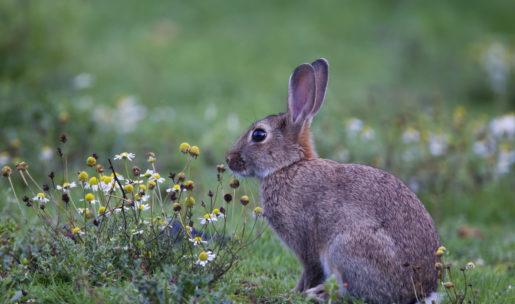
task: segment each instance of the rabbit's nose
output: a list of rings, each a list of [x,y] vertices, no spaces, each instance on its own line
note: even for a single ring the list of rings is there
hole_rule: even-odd
[[[240,154],[241,153],[234,152],[230,152],[232,153],[228,153],[226,157],[226,161],[230,169],[236,172],[239,172],[245,170],[245,164]]]

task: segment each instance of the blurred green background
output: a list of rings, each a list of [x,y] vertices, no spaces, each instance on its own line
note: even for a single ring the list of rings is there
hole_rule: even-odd
[[[401,177],[421,197],[441,228],[444,242],[454,244],[459,258],[482,259],[513,276],[515,202],[512,189],[514,185],[515,140],[515,2],[507,0],[481,1],[191,1],[35,1],[0,0],[0,166],[27,159],[36,175],[42,176],[60,164],[55,152],[59,134],[65,132],[70,136],[66,148],[72,168],[84,162],[86,155],[96,152],[103,161],[115,153],[130,151],[140,156],[149,151],[157,152],[163,172],[177,165],[177,146],[184,141],[199,145],[202,151],[200,171],[223,161],[224,152],[255,118],[286,110],[287,78],[296,65],[324,56],[330,63],[330,80],[326,103],[312,125],[320,156],[347,162],[360,162],[386,169]],[[283,250],[278,245],[265,243],[260,250],[264,255]],[[481,238],[458,232],[477,228],[481,233]]]

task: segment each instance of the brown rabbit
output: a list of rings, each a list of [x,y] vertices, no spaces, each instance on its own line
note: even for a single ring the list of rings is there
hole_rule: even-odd
[[[265,215],[270,224],[284,242],[294,251],[304,268],[296,290],[323,297],[323,282],[329,275],[336,275],[342,294],[364,299],[370,303],[414,303],[437,290],[437,273],[435,269],[435,252],[440,243],[431,217],[414,193],[401,181],[389,173],[369,166],[354,164],[343,164],[319,158],[314,148],[309,127],[313,117],[319,110],[324,100],[328,79],[328,62],[324,59],[319,59],[310,64],[302,64],[293,71],[289,81],[287,113],[269,116],[254,123],[237,141],[227,155],[227,163],[234,173],[243,176],[256,176],[260,181],[260,193]]]

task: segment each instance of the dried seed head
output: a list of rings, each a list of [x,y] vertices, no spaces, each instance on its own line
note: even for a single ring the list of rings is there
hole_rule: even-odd
[[[177,196],[176,192],[171,192],[170,195],[170,199],[171,201],[175,201],[177,200]]]
[[[240,186],[240,183],[238,179],[234,178],[231,179],[229,184],[231,188],[236,189]]]
[[[93,224],[96,226],[100,225],[99,224],[98,218],[97,220],[96,218],[93,220]]]
[[[439,262],[438,262],[436,263],[435,264],[435,269],[439,270],[443,270],[443,264]]]
[[[172,206],[172,207],[175,212],[179,212],[182,208],[180,204],[178,203],[174,203]]]
[[[52,170],[48,175],[48,177],[52,180],[55,178],[55,174]]]
[[[49,185],[45,184],[44,183],[42,187],[45,192],[48,192],[49,190]]]
[[[30,202],[30,198],[29,197],[25,195],[24,197],[23,195],[22,201],[26,203]]]
[[[68,138],[67,139],[67,135],[66,133],[62,133],[61,135],[60,133],[59,140],[60,142],[64,144],[65,143],[67,142]]]
[[[63,193],[61,198],[63,202],[67,203],[65,204],[69,203],[70,199],[69,195],[67,193]]]
[[[450,282],[447,282],[443,283],[443,285],[446,289],[450,289],[454,288],[454,284],[453,283],[449,281]]]
[[[211,199],[214,195],[214,194],[212,190],[210,190],[208,191],[208,195]]]
[[[9,177],[12,173],[12,169],[8,166],[4,166],[1,171],[2,176],[7,177]]]
[[[177,174],[177,178],[178,182],[184,182],[186,178],[186,176],[184,172],[180,172]]]
[[[25,171],[27,170],[29,166],[26,162],[23,161],[16,164],[16,169],[19,171]]]
[[[133,175],[137,177],[138,176],[141,174],[141,169],[139,167],[135,166],[132,169],[132,171]]]
[[[243,195],[240,199],[240,203],[244,206],[248,205],[249,201],[249,197],[247,195]]]
[[[220,164],[218,165],[217,166],[217,171],[218,173],[222,173],[225,172],[226,169],[225,168],[224,164]]]
[[[226,193],[224,196],[224,199],[226,203],[228,203],[232,201],[232,195],[230,193]]]
[[[194,186],[194,182],[191,180],[189,180],[184,183],[184,187],[188,190],[191,190],[189,191],[193,190]]]
[[[104,168],[101,164],[97,164],[96,166],[96,170],[98,173],[102,173],[104,172]]]

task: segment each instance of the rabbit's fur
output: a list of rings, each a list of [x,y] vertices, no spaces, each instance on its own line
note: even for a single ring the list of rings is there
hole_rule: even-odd
[[[413,192],[397,178],[384,171],[364,165],[344,164],[318,158],[313,145],[309,128],[311,121],[323,102],[328,78],[328,63],[324,58],[309,64],[303,64],[296,68],[290,78],[288,97],[288,111],[282,114],[272,115],[256,122],[243,134],[227,154],[227,162],[232,171],[243,176],[257,176],[260,181],[260,191],[265,217],[283,241],[294,251],[304,268],[296,289],[301,292],[319,285],[331,274],[336,276],[343,294],[365,299],[368,303],[412,303],[436,290],[437,286],[436,260],[434,253],[439,245],[438,236],[431,217]],[[257,129],[264,129],[267,137],[261,142],[252,141],[252,132]]]

